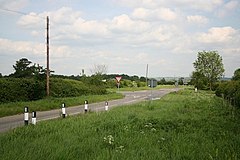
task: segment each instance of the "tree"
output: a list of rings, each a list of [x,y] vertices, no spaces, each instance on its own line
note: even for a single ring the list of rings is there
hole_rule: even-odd
[[[15,68],[15,72],[12,74],[10,76],[18,78],[25,78],[34,77],[39,78],[43,76],[45,72],[45,71],[42,66],[37,65],[36,67],[36,64],[32,65],[31,64],[33,63],[26,58],[21,58],[23,59],[18,60],[15,65],[13,65],[14,70]]]
[[[20,59],[18,62],[17,60],[15,65],[13,65],[13,67],[15,70],[15,71],[12,76],[17,78],[28,77],[32,76],[33,71],[31,67],[29,65],[33,62],[29,61],[27,58],[24,58]]]
[[[209,86],[210,90],[212,90],[212,87],[215,82],[220,79],[221,75],[222,77],[225,70],[222,62],[222,57],[219,55],[217,51],[211,51],[205,52],[207,51],[201,51],[203,52],[198,52],[198,55],[197,60],[193,63],[195,70],[205,77]]]
[[[198,72],[192,72],[191,79],[191,84],[195,86],[193,87],[197,87],[199,89],[206,89],[207,87],[207,78],[202,74]]]
[[[158,84],[163,85],[167,84],[166,83],[166,82],[165,78],[162,78],[159,82]]]
[[[94,75],[100,76],[104,74],[106,74],[108,69],[106,68],[109,68],[105,65],[101,65],[99,64],[97,65],[95,64],[91,70],[90,68],[90,72]]]
[[[239,81],[240,79],[240,68],[237,69],[237,71],[236,69],[232,78],[232,80]]]
[[[140,79],[140,82],[146,82],[146,78],[144,77],[140,77],[139,81]]]
[[[178,80],[179,85],[183,85],[184,83],[184,77],[180,77]]]

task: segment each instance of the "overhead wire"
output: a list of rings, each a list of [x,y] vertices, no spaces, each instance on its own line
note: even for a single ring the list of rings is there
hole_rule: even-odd
[[[38,15],[34,15],[23,12],[18,11],[4,8],[0,8],[0,10],[10,12],[19,14],[23,15],[27,15],[37,17],[44,19],[46,18],[43,17]]]

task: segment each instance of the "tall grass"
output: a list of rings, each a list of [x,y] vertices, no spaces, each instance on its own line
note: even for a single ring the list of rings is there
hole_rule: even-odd
[[[110,94],[100,95],[93,95],[77,97],[57,98],[53,98],[53,97],[35,101],[22,102],[18,102],[6,103],[0,104],[0,117],[1,117],[18,114],[23,113],[23,110],[24,106],[28,106],[31,110],[32,111],[45,111],[53,109],[56,109],[60,107],[62,103],[66,103],[66,104],[68,107],[73,106],[80,105],[84,104],[84,101],[87,100],[91,103],[99,102],[108,100],[124,98],[122,94],[114,93],[108,93]]]
[[[158,101],[146,102],[134,105],[115,108],[107,112],[103,112],[93,113],[49,121],[41,122],[34,126],[22,127],[0,135],[0,154],[2,159],[95,159],[99,160],[106,159],[154,159],[152,160],[161,159],[223,159],[240,159],[240,126],[239,111],[233,109],[225,104],[221,99],[217,98],[210,92],[201,92],[195,93],[189,90],[185,90],[176,93],[172,93],[164,97]]]

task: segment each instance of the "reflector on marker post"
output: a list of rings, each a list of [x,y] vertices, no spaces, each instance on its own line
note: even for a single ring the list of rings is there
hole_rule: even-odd
[[[106,100],[105,105],[105,109],[107,112],[108,108],[108,102]]]
[[[24,107],[24,124],[27,125],[28,125],[29,115],[28,111],[28,107]]]
[[[32,113],[32,124],[35,125],[36,125],[36,112],[34,110]]]
[[[64,104],[63,102],[62,107],[62,117],[65,118],[66,114],[65,102]]]
[[[88,110],[88,101],[86,99],[85,101],[84,104],[85,102],[84,108],[86,114]]]

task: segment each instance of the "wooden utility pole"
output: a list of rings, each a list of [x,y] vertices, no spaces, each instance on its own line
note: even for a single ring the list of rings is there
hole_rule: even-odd
[[[146,86],[148,86],[148,65],[147,63],[146,72]]]
[[[50,72],[49,67],[49,18],[47,15],[47,45],[46,43],[47,51],[47,66],[46,81],[46,88],[47,96],[49,96],[49,92],[50,94],[49,89],[49,76]]]

